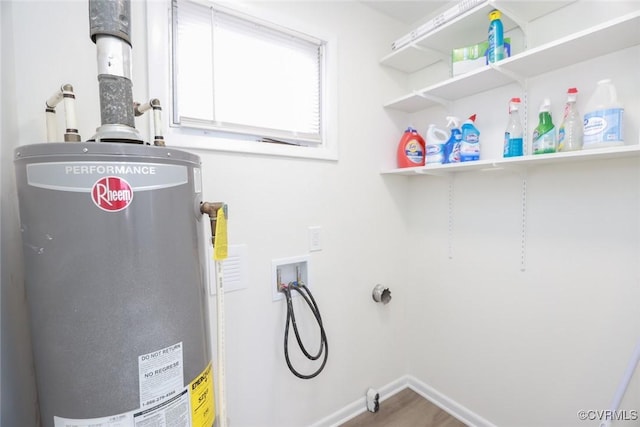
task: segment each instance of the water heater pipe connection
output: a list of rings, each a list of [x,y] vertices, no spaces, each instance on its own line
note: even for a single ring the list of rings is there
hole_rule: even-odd
[[[215,233],[217,221],[217,214],[218,210],[224,208],[225,204],[221,202],[202,202],[200,206],[200,212],[209,216],[211,224],[211,234],[212,232],[211,241],[213,246],[215,247]]]
[[[65,109],[65,124],[66,130],[64,136],[64,142],[80,142],[81,138],[78,132],[75,108],[75,95],[71,84],[63,84],[59,90],[46,100],[45,105],[47,140],[49,142],[55,142],[57,139],[57,125],[55,111],[56,106],[62,101]]]
[[[218,390],[217,394],[218,398],[218,416],[217,427],[227,427],[226,402],[225,334],[224,295],[224,286],[222,261],[226,256],[226,248],[227,244],[226,231],[227,204],[218,202],[202,202],[200,206],[200,213],[209,215],[211,223],[211,241],[214,248],[214,259],[216,271],[216,302],[217,328]],[[216,230],[218,225],[222,226],[219,234],[220,236],[220,243],[224,250],[217,254],[216,239]],[[222,212],[220,225],[218,223],[218,214]]]
[[[114,142],[112,141],[142,143],[142,137],[135,128],[132,87],[132,68],[131,51],[132,47],[130,35],[131,9],[129,0],[89,0],[90,38],[97,46],[98,77],[102,125],[93,139],[97,141]]]
[[[134,113],[136,117],[143,115],[147,110],[153,109],[154,138],[154,146],[165,146],[164,139],[162,132],[161,111],[160,101],[156,98],[154,98],[144,104],[134,103]]]

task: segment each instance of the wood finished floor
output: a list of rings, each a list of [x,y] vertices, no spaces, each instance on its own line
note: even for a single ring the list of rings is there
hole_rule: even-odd
[[[378,412],[372,413],[367,411],[343,424],[339,427],[466,427],[466,425],[442,410],[412,390],[408,388],[401,391],[380,403],[380,408]]]

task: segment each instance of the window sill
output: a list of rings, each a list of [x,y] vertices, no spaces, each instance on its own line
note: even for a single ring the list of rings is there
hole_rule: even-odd
[[[192,149],[215,152],[217,151],[261,155],[335,161],[339,160],[337,150],[329,147],[314,147],[269,143],[247,140],[216,137],[205,131],[198,131],[178,129],[171,129],[165,137],[167,145],[176,148]]]

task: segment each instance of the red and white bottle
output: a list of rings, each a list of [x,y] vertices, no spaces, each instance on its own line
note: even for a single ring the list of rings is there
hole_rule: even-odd
[[[409,126],[405,131],[398,145],[397,154],[397,164],[399,168],[425,166],[425,141],[416,130]]]

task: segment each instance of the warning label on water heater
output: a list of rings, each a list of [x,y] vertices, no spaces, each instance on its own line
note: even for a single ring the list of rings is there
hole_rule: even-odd
[[[138,357],[140,406],[142,409],[158,405],[160,403],[171,398],[182,390],[184,386],[183,367],[183,353],[182,342],[173,345]]]
[[[210,362],[205,370],[189,384],[189,388],[191,404],[191,409],[192,427],[211,427],[215,418],[215,401],[213,387],[213,376]]]
[[[185,386],[183,386],[183,342],[138,356],[140,399],[140,407],[132,411],[101,418],[83,419],[73,419],[54,416],[54,427],[211,427],[215,419],[215,402],[212,367],[210,361],[201,373]]]
[[[54,427],[133,427],[133,415],[129,413],[125,413],[108,417],[87,419],[70,419],[54,416]]]

